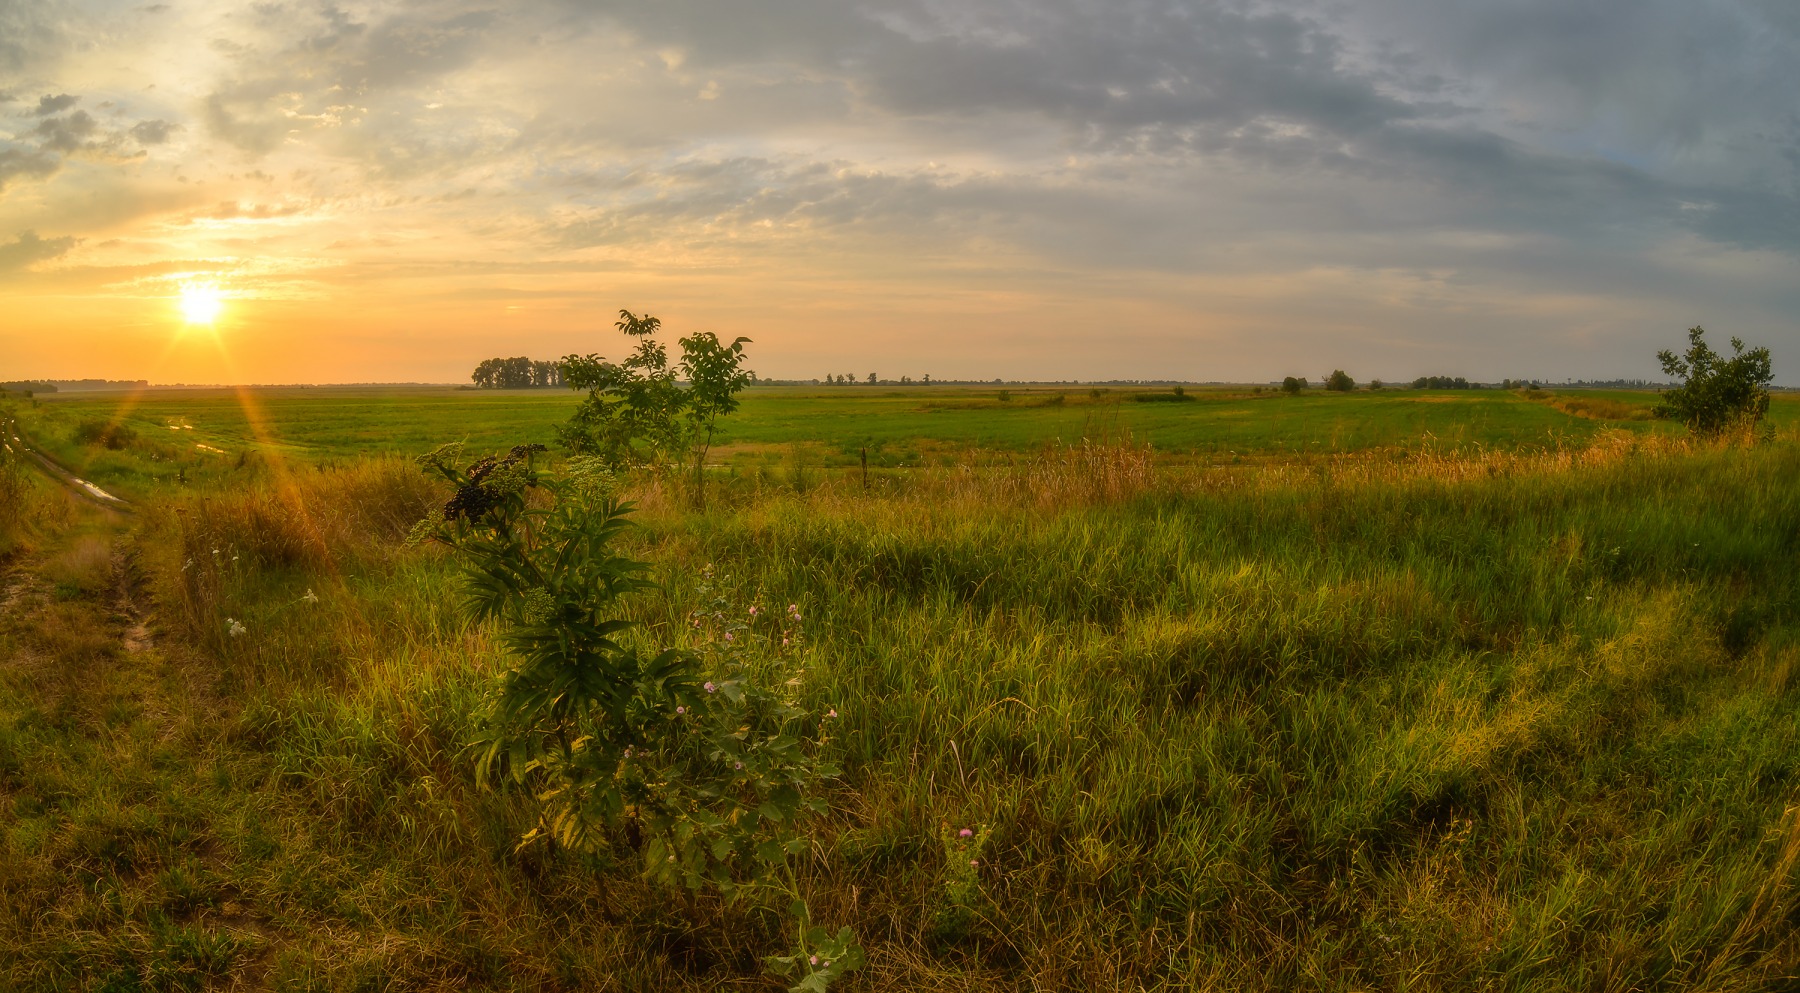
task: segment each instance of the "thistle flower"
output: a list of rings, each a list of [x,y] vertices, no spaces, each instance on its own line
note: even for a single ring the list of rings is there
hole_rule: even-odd
[[[959,837],[964,838],[968,838],[973,835],[973,831],[968,828],[963,828],[958,833]]]

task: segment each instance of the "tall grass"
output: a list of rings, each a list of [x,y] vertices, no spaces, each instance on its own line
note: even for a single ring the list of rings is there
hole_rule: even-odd
[[[839,711],[845,776],[804,873],[816,914],[855,923],[872,961],[857,989],[1783,988],[1799,970],[1800,638],[1793,564],[1800,551],[1800,445],[1710,449],[1620,433],[1591,448],[1535,454],[1394,453],[1169,472],[1131,445],[1066,449],[902,476],[825,475],[798,489],[758,475],[724,479],[712,513],[692,516],[671,483],[646,482],[635,552],[656,562],[665,591],[636,604],[637,616],[662,643],[682,639],[702,565],[711,564],[743,605],[797,604],[804,619],[802,695]],[[223,833],[242,900],[271,908],[269,933],[296,935],[264,969],[318,987],[699,988],[752,980],[766,925],[705,900],[654,893],[602,858],[512,854],[510,840],[530,817],[525,798],[478,790],[459,751],[498,656],[485,630],[458,621],[450,563],[399,538],[436,495],[402,462],[376,462],[193,500],[148,516],[142,554],[166,613],[198,636],[234,703],[226,734],[261,776],[238,788],[244,817]],[[986,827],[970,887],[955,829]]]

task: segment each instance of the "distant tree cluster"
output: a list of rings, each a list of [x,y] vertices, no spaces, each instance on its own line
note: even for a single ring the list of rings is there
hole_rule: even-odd
[[[1469,382],[1464,377],[1430,376],[1421,376],[1412,381],[1412,389],[1465,389],[1480,388],[1479,384]]]
[[[562,363],[553,361],[535,361],[525,357],[495,358],[482,361],[473,372],[471,378],[477,387],[510,389],[556,387],[563,385]]]
[[[1355,389],[1357,383],[1344,371],[1339,369],[1333,371],[1325,380],[1325,389],[1329,391],[1342,392],[1349,392]]]
[[[1281,387],[1282,391],[1290,395],[1297,395],[1305,389],[1307,384],[1303,378],[1291,376],[1286,376],[1282,382]]]

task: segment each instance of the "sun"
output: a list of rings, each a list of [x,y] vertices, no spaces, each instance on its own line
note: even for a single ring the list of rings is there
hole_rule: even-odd
[[[180,287],[180,307],[187,323],[209,325],[216,320],[222,309],[222,298],[216,283],[185,283]]]

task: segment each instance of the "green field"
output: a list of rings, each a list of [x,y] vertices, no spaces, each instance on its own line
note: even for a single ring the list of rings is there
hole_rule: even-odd
[[[1655,394],[1620,391],[1572,391],[1531,396],[1498,390],[1311,393],[1295,397],[1222,388],[1195,391],[1191,402],[1135,402],[1136,395],[1164,393],[1145,389],[1005,388],[950,387],[760,388],[745,392],[741,411],[725,422],[712,460],[723,469],[857,465],[865,449],[871,466],[892,469],[965,464],[998,453],[1032,453],[1049,446],[1127,440],[1152,446],[1163,465],[1410,449],[1523,451],[1584,446],[1602,430],[1669,433],[1677,428],[1646,418]],[[385,454],[414,455],[459,439],[475,450],[502,449],[521,442],[555,443],[554,427],[573,411],[578,397],[570,391],[481,391],[440,388],[317,388],[257,390],[167,390],[128,394],[51,394],[21,419],[43,446],[87,478],[126,494],[147,495],[182,475],[208,473],[250,451],[311,465]],[[76,443],[73,433],[83,421],[122,424],[156,452],[154,460]],[[1779,431],[1800,422],[1800,394],[1776,396],[1769,420]],[[1608,403],[1617,417],[1585,416],[1561,408],[1596,401]]]
[[[646,474],[623,483],[642,504],[622,550],[649,563],[659,587],[629,604],[643,644],[706,647],[691,613],[721,595],[734,611],[796,604],[791,646],[764,631],[749,650],[810,709],[840,714],[824,749],[844,770],[793,869],[818,917],[854,928],[870,959],[844,990],[1785,990],[1800,974],[1800,397],[1777,396],[1770,441],[1692,444],[1677,427],[1639,418],[1645,393],[1392,392],[1289,398],[1219,390],[1179,404],[1050,391],[856,388],[748,393],[705,514],[689,510],[680,481]],[[77,470],[141,501],[135,517],[113,520],[0,461],[0,553],[7,561],[0,643],[0,989],[643,990],[779,989],[758,962],[783,939],[770,914],[647,883],[629,835],[595,856],[514,844],[535,817],[530,795],[483,787],[464,750],[505,656],[493,627],[462,615],[456,561],[404,537],[447,494],[399,456],[465,438],[477,449],[544,440],[574,402],[569,394],[314,390],[258,393],[259,429],[231,393],[68,396],[12,406],[31,435]],[[80,423],[122,416],[131,439],[79,443]],[[848,467],[865,444],[880,471],[870,487]],[[990,831],[972,866],[955,830]]]

